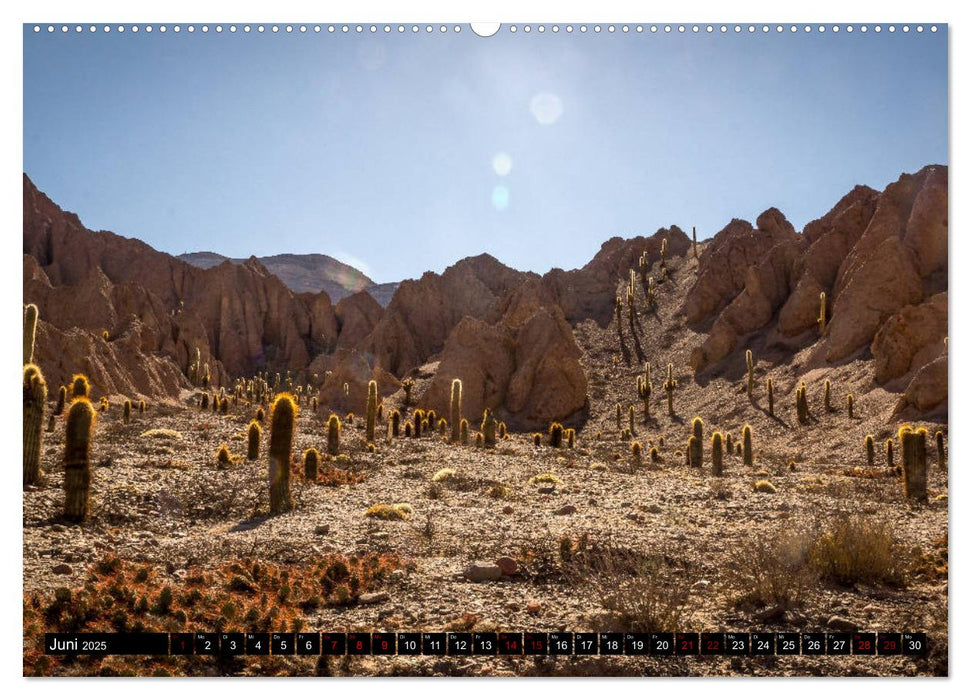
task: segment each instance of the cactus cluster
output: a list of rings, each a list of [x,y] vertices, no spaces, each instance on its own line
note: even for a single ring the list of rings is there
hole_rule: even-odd
[[[497,423],[490,409],[486,408],[483,413],[483,419],[480,428],[485,447],[496,447],[496,441]]]
[[[560,448],[562,445],[564,428],[559,422],[553,422],[550,426],[548,432],[548,445],[555,448]]]

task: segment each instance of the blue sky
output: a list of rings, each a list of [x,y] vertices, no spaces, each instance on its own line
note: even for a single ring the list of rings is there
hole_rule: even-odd
[[[946,27],[932,33],[670,34],[508,33],[482,39],[471,33],[340,34],[175,33],[36,33],[24,27],[24,170],[57,204],[80,215],[87,226],[139,238],[170,254],[209,249],[232,256],[319,251],[361,267],[378,282],[414,277],[485,250],[513,267],[538,271],[582,266],[613,235],[649,234],[663,225],[697,226],[701,239],[714,234],[733,217],[753,219],[768,206],[778,206],[798,228],[824,213],[856,183],[882,188],[901,173],[948,161]]]

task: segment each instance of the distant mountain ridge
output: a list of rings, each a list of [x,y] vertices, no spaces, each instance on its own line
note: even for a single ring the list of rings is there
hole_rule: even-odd
[[[299,293],[317,293],[325,290],[333,304],[359,291],[366,291],[383,307],[387,306],[397,287],[397,283],[376,284],[361,271],[330,256],[322,254],[279,254],[257,258],[262,265],[293,291]],[[247,261],[242,258],[232,258],[210,251],[199,251],[176,256],[181,260],[198,268],[208,269],[228,260],[234,264],[241,265]]]

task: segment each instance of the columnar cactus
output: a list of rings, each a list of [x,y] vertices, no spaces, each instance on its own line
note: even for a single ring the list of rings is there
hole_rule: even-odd
[[[26,305],[24,310],[23,329],[23,365],[27,365],[32,364],[36,334],[36,329],[38,317],[38,311],[37,306],[31,303]]]
[[[558,448],[562,446],[563,428],[561,424],[557,422],[553,422],[550,426],[548,433],[549,439],[549,444],[551,447]]]
[[[318,470],[320,458],[320,454],[316,448],[312,447],[306,450],[304,454],[304,477],[306,481],[312,482],[316,482],[318,475]]]
[[[36,484],[40,481],[40,464],[43,436],[43,420],[47,394],[46,383],[40,368],[33,364],[28,364],[23,367],[23,485]]]
[[[125,399],[123,406],[123,423],[130,423],[131,417],[131,413],[132,407],[130,399]]]
[[[752,432],[752,429],[749,425],[745,425],[743,429],[743,438],[742,453],[744,466],[749,467],[753,466]]]
[[[413,437],[418,438],[422,437],[422,430],[424,425],[425,417],[424,411],[420,409],[416,409],[414,413],[414,428]]]
[[[77,398],[86,398],[89,396],[90,388],[89,382],[86,376],[82,374],[78,374],[73,376],[71,384],[72,390],[72,399]]]
[[[766,387],[768,402],[768,412],[770,416],[774,416],[774,399],[773,382],[771,378],[766,379]]]
[[[340,451],[341,431],[341,421],[337,415],[332,413],[329,417],[327,425],[327,453],[333,456],[338,455]]]
[[[81,522],[87,517],[90,486],[92,477],[90,458],[91,432],[95,421],[95,412],[89,400],[85,396],[74,400],[69,408],[66,422],[64,464],[64,484],[65,494],[64,517],[70,521]]]
[[[635,409],[633,405],[629,405],[628,410],[628,423],[629,429],[632,435],[635,433]]]
[[[55,408],[54,415],[58,416],[62,414],[64,410],[67,400],[67,391],[66,386],[62,385],[59,387],[57,403]]]
[[[831,397],[831,385],[830,380],[826,379],[824,383],[824,408],[826,412],[832,412]]]
[[[576,435],[576,429],[570,428],[565,430],[565,436],[567,441],[567,445],[569,449],[574,449],[575,445]]]
[[[469,425],[467,419],[463,418],[460,421],[460,441],[462,445],[468,445],[469,441]]]
[[[693,250],[693,256],[698,259],[696,228],[694,225],[692,228]]]
[[[643,403],[643,408],[646,422],[650,417],[650,399],[652,392],[650,363],[645,364],[645,376],[639,376],[637,382],[637,388],[638,394]]]
[[[819,331],[820,335],[824,334],[826,326],[826,293],[821,291],[819,296],[820,302],[820,309],[819,316],[817,320],[819,325]]]
[[[139,400],[138,407],[139,414],[142,415],[145,413],[147,406],[146,407],[146,402],[143,400]]]
[[[483,419],[480,428],[484,438],[484,443],[485,447],[496,447],[496,441],[497,422],[494,418],[490,409],[486,408],[483,414]]]
[[[865,449],[868,465],[873,467],[875,459],[875,452],[874,439],[872,435],[865,435]]]
[[[797,418],[800,423],[806,423],[809,419],[809,409],[807,395],[807,391],[805,383],[803,381],[797,389],[796,396]]]
[[[726,456],[731,456],[733,453],[733,439],[731,433],[726,433],[724,437]]]
[[[411,421],[407,421],[404,426],[404,437],[409,438],[413,437],[413,426]]]
[[[459,442],[461,438],[460,431],[460,425],[462,409],[462,381],[456,377],[452,382],[451,389],[449,421],[451,428],[451,442],[455,443]]]
[[[269,469],[270,513],[277,514],[290,510],[292,506],[290,487],[290,463],[297,412],[297,406],[289,393],[281,393],[275,400],[271,411],[270,422]]]
[[[384,406],[383,401],[378,404],[376,415],[376,419],[378,422],[382,422],[384,417]],[[314,402],[316,410],[316,399]]]
[[[407,378],[402,382],[402,386],[405,392],[405,400],[404,402],[406,406],[411,405],[412,399],[412,393],[415,383],[413,379]]]
[[[899,429],[898,438],[901,444],[901,450],[903,462],[904,487],[905,497],[909,500],[925,502],[927,498],[926,436],[928,431],[924,428],[913,430],[909,425],[904,425]]]
[[[616,425],[618,430],[622,428],[622,412],[621,403],[616,403],[615,413]]]
[[[718,477],[722,476],[723,470],[723,440],[722,435],[719,431],[715,431],[712,436],[711,440],[712,462],[712,476]]]
[[[256,412],[255,419],[261,423],[265,420],[265,413],[263,408],[259,407]]]
[[[674,392],[678,385],[678,381],[673,378],[673,365],[668,362],[667,369],[667,378],[663,385],[663,387],[667,394],[667,398],[668,412],[670,416],[674,416],[673,399]]]
[[[366,418],[365,435],[367,443],[373,442],[375,438],[375,428],[377,419],[378,401],[378,388],[376,380],[371,379],[368,384],[368,393],[366,411]]]
[[[885,445],[887,468],[891,470],[894,466],[894,450],[893,441],[890,437],[886,441]]]
[[[398,438],[400,435],[400,412],[397,410],[392,411],[390,418],[391,436],[394,438]]]
[[[750,399],[752,397],[754,390],[754,361],[752,351],[748,348],[746,351],[747,379],[747,393]]]
[[[639,470],[642,465],[642,446],[639,441],[632,442],[630,447],[632,468],[635,470]]]
[[[944,436],[942,431],[935,431],[935,442],[937,457],[938,468],[943,471],[945,468],[945,459]]]
[[[535,447],[541,447],[542,437],[541,433],[533,433],[532,437],[533,439],[533,443]]]
[[[447,437],[449,432],[447,420],[441,417],[438,422],[437,428],[439,433],[443,438]],[[504,436],[503,432],[505,423],[500,423],[500,437]]]
[[[209,393],[203,393],[200,400],[200,410],[207,410],[209,406]]]
[[[656,446],[652,446],[650,452],[650,459],[653,465],[659,462],[661,458],[658,448]]]
[[[853,393],[848,393],[846,399],[847,414],[850,419],[854,418],[853,407],[854,409],[854,404]]]
[[[687,460],[690,467],[700,469],[703,463],[702,444],[700,440],[693,434],[689,439],[687,445]]]
[[[262,430],[258,421],[252,420],[249,425],[248,432],[247,459],[251,461],[257,460],[259,457],[260,445]]]

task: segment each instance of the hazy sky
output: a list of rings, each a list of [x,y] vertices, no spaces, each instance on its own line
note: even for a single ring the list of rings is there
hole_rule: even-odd
[[[24,27],[24,170],[59,206],[78,213],[86,226],[139,238],[168,253],[213,250],[233,257],[291,252],[323,252],[360,267],[378,282],[417,276],[484,251],[519,269],[573,268],[585,264],[609,236],[646,234],[673,223],[708,238],[735,216],[752,220],[768,206],[778,206],[798,228],[824,213],[856,183],[878,188],[929,163],[948,163],[946,26],[936,32],[715,34],[538,33],[534,31],[480,38],[464,27],[462,33],[321,34],[124,32],[38,33]]]

